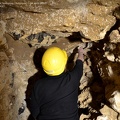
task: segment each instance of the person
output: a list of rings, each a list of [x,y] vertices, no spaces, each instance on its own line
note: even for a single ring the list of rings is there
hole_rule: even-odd
[[[79,119],[78,112],[78,106],[77,102],[78,98],[78,94],[79,82],[83,74],[83,59],[84,61],[83,54],[83,49],[81,48],[78,49],[78,57],[75,64],[73,69],[70,71],[66,71],[65,73],[65,70],[67,62],[67,53],[63,50],[58,47],[51,47],[47,49],[43,55],[42,60],[42,65],[43,69],[48,76],[37,81],[34,86],[30,98],[30,109],[29,107],[32,116],[33,116],[35,120],[77,120]]]

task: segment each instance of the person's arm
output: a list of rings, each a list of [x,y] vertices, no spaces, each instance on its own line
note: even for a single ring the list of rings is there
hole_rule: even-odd
[[[83,74],[83,67],[84,55],[83,57],[84,52],[83,48],[79,48],[78,51],[78,55],[75,66],[74,67],[70,73],[71,75],[71,79],[73,83],[73,85],[76,85],[74,86],[78,85],[81,78]]]

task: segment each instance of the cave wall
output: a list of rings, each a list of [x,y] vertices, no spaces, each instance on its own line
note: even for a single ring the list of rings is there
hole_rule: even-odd
[[[31,89],[34,82],[38,79],[44,76],[40,67],[40,60],[44,50],[51,46],[58,46],[67,51],[69,58],[68,65],[70,70],[73,66],[77,55],[74,51],[77,46],[83,46],[86,52],[84,63],[84,73],[82,78],[80,82],[80,93],[78,97],[79,106],[81,111],[81,115],[80,120],[86,119],[109,120],[120,120],[120,101],[119,103],[120,95],[120,81],[119,83],[120,75],[120,0],[53,0],[43,0],[39,1],[27,0],[20,1],[16,0],[1,0],[0,5],[0,72],[0,120],[29,120],[29,116],[30,114],[27,105],[26,98],[30,93],[29,89]],[[76,55],[73,59],[73,53]]]
[[[66,32],[70,33],[75,32],[80,32],[83,41],[90,41],[88,40],[94,41],[99,40],[104,38],[106,32],[109,31],[112,26],[116,23],[116,19],[113,15],[113,11],[119,7],[120,0],[109,0],[105,1],[89,0],[58,0],[60,1],[52,0],[44,0],[40,2],[36,1],[37,2],[31,0],[27,1],[19,2],[12,1],[10,2],[6,0],[6,2],[1,2],[1,22],[3,22],[6,26],[6,30],[10,33],[14,33],[18,34],[22,31],[24,31],[24,37],[22,38],[26,38],[28,35],[33,34],[39,33],[43,31],[47,31],[48,32],[56,35],[57,33],[61,31],[62,33]],[[24,20],[24,25],[23,23]],[[62,35],[57,35],[60,36]]]

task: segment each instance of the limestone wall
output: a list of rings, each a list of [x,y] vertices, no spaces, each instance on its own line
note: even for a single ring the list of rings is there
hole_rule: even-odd
[[[76,46],[83,46],[86,52],[84,63],[84,73],[79,85],[80,92],[78,96],[78,102],[80,110],[80,120],[88,119],[107,120],[120,120],[120,86],[120,81],[119,83],[120,75],[120,0],[53,0],[39,0],[41,1],[25,0],[21,1],[15,0],[1,0],[0,3],[0,120],[30,120],[30,113],[27,107],[27,98],[29,95],[35,81],[45,76],[44,75],[40,63],[41,57],[45,49],[51,46],[58,46],[67,51],[69,57],[67,70],[71,70],[77,57],[76,50]]]

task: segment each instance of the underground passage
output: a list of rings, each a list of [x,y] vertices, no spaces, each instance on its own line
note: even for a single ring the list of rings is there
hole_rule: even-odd
[[[78,50],[81,46],[84,50],[83,71],[83,75],[79,81],[78,88],[77,104],[79,120],[120,120],[120,0],[51,0],[41,0],[37,1],[29,0],[20,0],[22,1],[14,0],[0,0],[0,69],[0,120],[34,120],[29,109],[30,103],[29,99],[33,89],[36,82],[46,77],[46,73],[45,73],[41,64],[42,60],[42,56],[44,55],[45,51],[52,47],[59,47],[61,50],[66,51],[67,57],[67,62],[66,66],[65,71],[71,71],[75,67],[78,56]],[[46,88],[49,92],[50,90]]]

